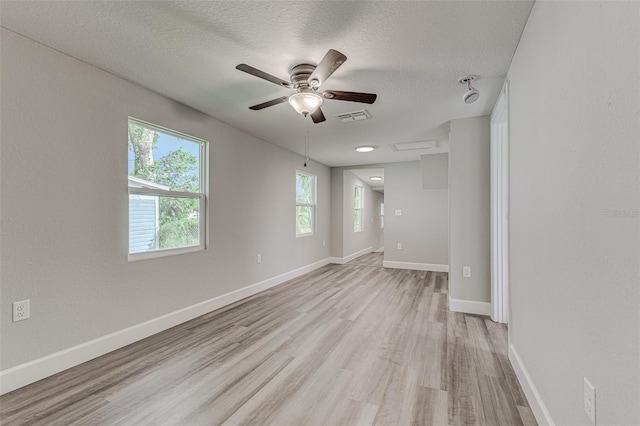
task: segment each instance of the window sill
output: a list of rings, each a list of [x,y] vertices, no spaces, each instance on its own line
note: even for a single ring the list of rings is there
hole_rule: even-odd
[[[308,233],[306,234],[296,234],[296,238],[302,238],[311,237],[315,236],[315,233]]]
[[[158,258],[171,256],[184,254],[193,252],[202,251],[206,249],[202,244],[198,246],[186,247],[182,248],[168,249],[147,252],[133,253],[128,254],[128,262],[133,262],[142,260]]]

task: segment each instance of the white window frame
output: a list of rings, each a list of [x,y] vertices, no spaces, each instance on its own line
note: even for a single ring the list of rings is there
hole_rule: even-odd
[[[129,227],[127,224],[127,245],[128,261],[133,261],[156,258],[206,250],[208,245],[207,236],[208,214],[207,216],[208,202],[208,183],[209,161],[208,151],[209,147],[208,141],[177,131],[170,129],[132,117],[128,117],[128,122],[156,131],[190,141],[199,144],[200,176],[200,182],[199,183],[201,192],[197,193],[166,190],[152,187],[128,187],[128,195],[132,194],[154,196],[179,197],[195,199],[199,199],[199,210],[198,214],[199,222],[199,244],[194,246],[164,249],[160,249],[152,251],[133,253],[129,253]]]
[[[315,235],[316,231],[316,216],[317,194],[317,175],[310,173],[298,170],[296,170],[295,178],[296,182],[295,206],[296,210],[295,225],[296,238],[307,237]],[[312,203],[304,203],[298,202],[297,191],[297,180],[298,174],[305,175],[312,178],[313,182],[312,189]],[[311,232],[305,233],[298,233],[297,222],[297,207],[311,207],[312,220],[311,227]]]
[[[359,185],[355,185],[354,190],[354,232],[364,232],[364,187]],[[356,210],[360,212],[360,221],[359,223],[360,227],[356,230],[355,215]],[[358,206],[356,202],[358,192],[360,192],[360,198],[359,196],[360,203]]]

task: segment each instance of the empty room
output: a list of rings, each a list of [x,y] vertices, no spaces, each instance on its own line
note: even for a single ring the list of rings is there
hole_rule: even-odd
[[[0,425],[583,425],[640,426],[640,1],[62,1],[0,0]]]

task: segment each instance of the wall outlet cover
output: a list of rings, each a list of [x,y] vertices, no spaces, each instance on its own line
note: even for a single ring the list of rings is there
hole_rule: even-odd
[[[12,303],[13,311],[13,322],[16,322],[28,319],[30,318],[30,300],[25,300],[21,301]]]

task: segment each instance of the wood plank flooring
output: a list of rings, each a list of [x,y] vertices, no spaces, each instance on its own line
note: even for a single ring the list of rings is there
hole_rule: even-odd
[[[329,265],[267,291],[8,394],[0,397],[0,423],[8,425],[423,425],[532,425],[536,423],[507,358],[506,328],[484,317],[448,312],[447,274],[381,268],[382,254],[373,253],[344,265]]]

